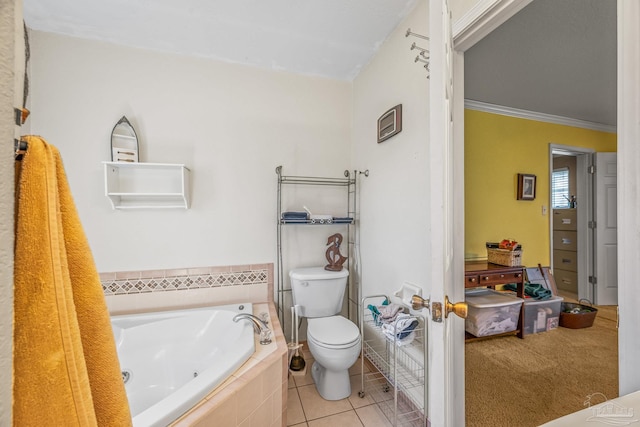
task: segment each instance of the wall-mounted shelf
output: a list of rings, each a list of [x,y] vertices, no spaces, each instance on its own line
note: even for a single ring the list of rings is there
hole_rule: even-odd
[[[105,188],[105,194],[109,199],[114,209],[175,208],[189,209],[189,180],[190,170],[182,164],[171,164],[128,162],[103,162],[104,166]]]

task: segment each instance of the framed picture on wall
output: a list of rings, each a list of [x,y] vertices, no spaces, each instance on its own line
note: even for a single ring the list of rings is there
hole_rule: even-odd
[[[536,192],[536,175],[528,174],[518,174],[518,178],[517,197],[518,200],[534,200]]]

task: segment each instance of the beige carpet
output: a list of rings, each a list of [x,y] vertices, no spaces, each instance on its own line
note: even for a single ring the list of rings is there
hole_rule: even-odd
[[[593,327],[581,329],[560,328],[543,333],[528,335],[523,340],[516,337],[505,337],[469,342],[465,345],[466,365],[466,425],[470,427],[498,426],[519,427],[536,426],[559,417],[585,408],[584,403],[590,394],[601,393],[609,399],[618,397],[618,361],[616,315],[616,306],[600,306]],[[594,398],[593,403],[600,403],[602,399]]]

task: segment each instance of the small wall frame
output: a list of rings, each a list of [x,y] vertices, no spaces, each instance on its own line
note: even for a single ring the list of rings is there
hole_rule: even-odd
[[[517,200],[534,200],[536,193],[536,175],[530,174],[520,174],[520,172],[517,176]]]
[[[388,139],[402,131],[402,104],[398,104],[381,115],[377,122],[377,142],[380,143]]]

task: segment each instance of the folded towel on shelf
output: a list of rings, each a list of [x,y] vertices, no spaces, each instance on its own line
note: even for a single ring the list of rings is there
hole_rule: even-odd
[[[376,326],[379,326],[381,322],[379,316],[380,316],[380,312],[377,307],[371,304],[370,303],[367,307],[371,312],[372,313],[372,317]]]
[[[405,346],[412,343],[415,338],[416,335],[414,331],[411,332],[403,338],[401,339],[394,338],[393,332],[389,333],[388,332],[383,330],[383,332],[386,338],[390,341],[394,342],[398,347]]]
[[[397,316],[404,308],[400,305],[395,303],[391,303],[391,304],[384,306],[379,307],[380,313],[380,318],[382,322],[389,323],[393,322]]]
[[[385,334],[391,338],[402,339],[406,338],[418,325],[418,320],[408,314],[400,313],[397,317],[395,321],[391,323],[385,323],[382,325],[382,329]]]
[[[283,223],[305,223],[308,221],[309,217],[307,212],[286,211],[281,214],[281,218]]]
[[[282,212],[282,219],[308,219],[308,214],[309,213],[305,212],[285,211],[287,212]]]
[[[371,304],[370,304],[366,307],[370,310],[375,326],[379,326],[383,323],[381,322],[380,313],[381,315],[379,308],[382,309],[388,305],[389,305],[389,300],[385,299],[382,303],[382,304],[378,306]]]
[[[347,223],[349,224],[353,222],[353,218],[351,217],[335,217],[334,215],[333,219],[333,223]]]

